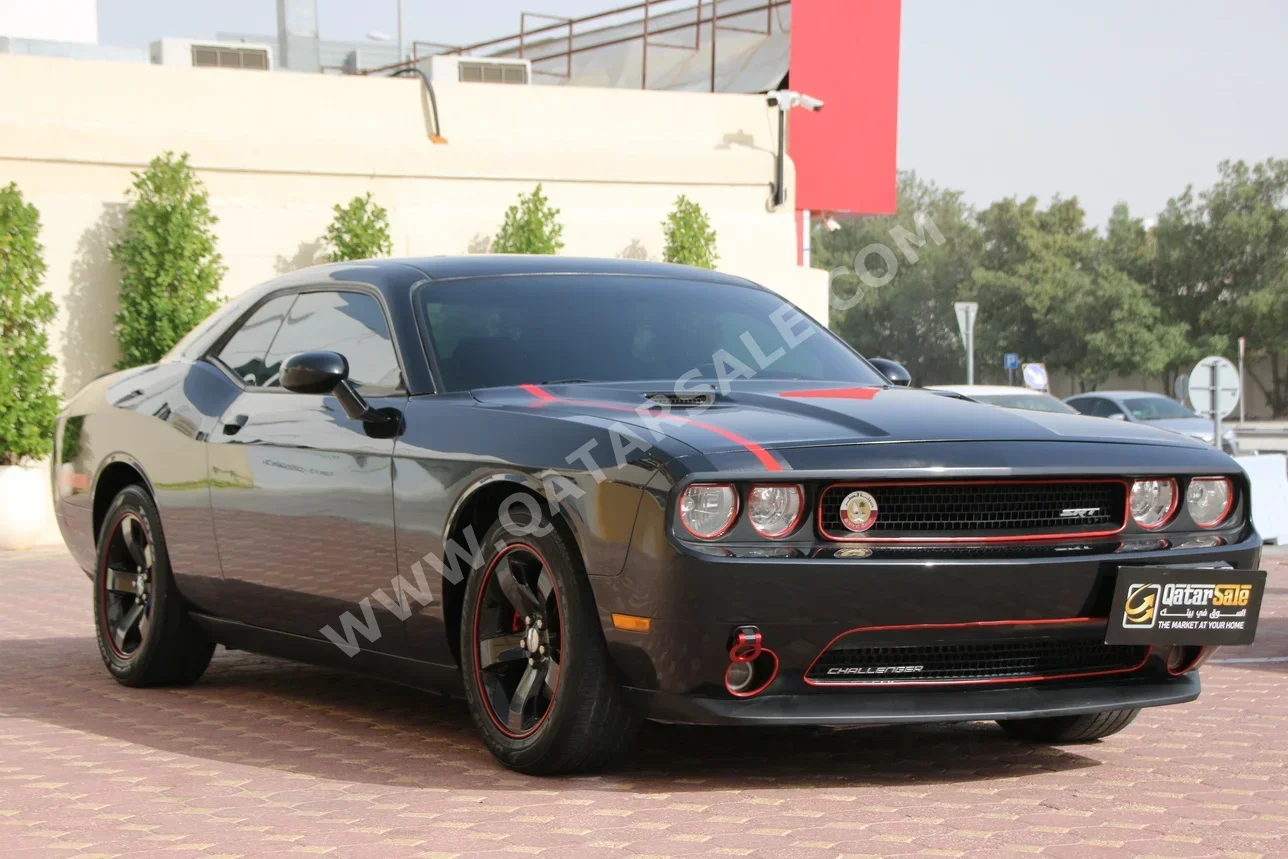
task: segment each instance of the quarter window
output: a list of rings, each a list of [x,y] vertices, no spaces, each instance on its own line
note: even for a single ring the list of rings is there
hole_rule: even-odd
[[[391,392],[402,387],[402,377],[384,312],[378,300],[364,293],[331,291],[303,293],[298,296],[265,357],[265,370],[268,374],[267,387],[278,387],[280,364],[285,358],[300,352],[322,350],[338,352],[348,360],[352,383],[370,394]]]
[[[217,355],[218,360],[249,386],[260,386],[266,384],[270,377],[265,361],[266,354],[296,296],[284,295],[269,300],[252,313],[226,342]]]

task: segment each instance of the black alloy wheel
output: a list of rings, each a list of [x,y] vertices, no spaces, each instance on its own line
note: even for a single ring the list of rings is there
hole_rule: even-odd
[[[124,512],[110,527],[105,538],[104,565],[100,581],[100,603],[107,644],[118,658],[125,660],[133,658],[147,637],[153,610],[153,584],[155,577],[155,552],[142,521],[136,512]]]
[[[94,589],[94,617],[100,654],[111,675],[127,686],[187,685],[199,679],[210,661],[215,645],[188,613],[186,604],[174,583],[159,514],[151,496],[143,486],[129,484],[118,493],[107,510],[98,539]]]
[[[498,553],[487,570],[475,611],[474,636],[478,649],[476,668],[487,712],[498,729],[510,738],[524,738],[538,729],[553,706],[561,674],[562,622],[556,589],[544,559],[536,548],[517,542]]]
[[[575,541],[543,516],[535,522],[521,512],[514,523],[494,522],[480,542],[487,548],[466,582],[459,642],[465,693],[473,721],[489,751],[507,767],[533,776],[593,772],[613,765],[629,751],[640,721],[622,686],[619,673],[609,653],[591,585]]]

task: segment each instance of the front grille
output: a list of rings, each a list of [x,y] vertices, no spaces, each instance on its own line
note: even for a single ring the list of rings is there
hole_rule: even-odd
[[[845,647],[845,638],[822,654],[806,675],[818,683],[866,683],[905,684],[909,683],[1010,681],[1130,671],[1141,665],[1148,654],[1148,646],[1106,645],[1096,638],[1045,639],[860,647]]]
[[[821,495],[819,523],[824,537],[841,540],[953,538],[987,540],[991,539],[1104,534],[1118,532],[1125,522],[1126,486],[1121,480],[1054,480],[1044,481],[839,484],[827,487]],[[853,532],[841,523],[841,502],[854,490],[864,490],[877,501],[876,521],[867,531]]]

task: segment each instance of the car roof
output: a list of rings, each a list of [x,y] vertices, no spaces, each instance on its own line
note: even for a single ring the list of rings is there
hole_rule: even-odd
[[[1036,391],[1025,387],[1015,386],[991,385],[936,385],[926,386],[926,390],[937,390],[963,394],[967,396],[978,395],[1042,394],[1050,396],[1044,392]]]
[[[1072,399],[1095,396],[1104,397],[1113,400],[1118,400],[1129,397],[1159,397],[1172,399],[1166,395],[1158,392],[1142,391],[1093,391],[1070,396],[1068,399]]]
[[[252,300],[276,290],[319,285],[330,280],[371,283],[387,295],[404,294],[414,285],[426,280],[447,281],[477,278],[495,278],[549,275],[599,275],[649,277],[739,286],[764,292],[766,288],[744,278],[701,268],[643,260],[531,255],[481,254],[477,255],[392,258],[347,261],[317,265],[292,271],[253,287],[238,295],[235,301],[241,301],[244,295]]]
[[[744,285],[753,285],[749,280],[706,269],[645,260],[506,254],[477,254],[464,256],[440,256],[409,258],[386,262],[413,266],[432,279],[549,274],[604,274],[663,277]]]

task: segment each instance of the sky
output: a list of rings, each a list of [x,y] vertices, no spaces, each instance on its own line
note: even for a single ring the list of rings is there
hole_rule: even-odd
[[[1078,196],[1092,223],[1103,224],[1116,202],[1125,201],[1136,215],[1151,217],[1190,183],[1200,189],[1215,181],[1220,160],[1288,157],[1288,4],[1279,0],[1079,0],[1069,3],[1032,0],[903,0],[898,164],[942,186],[961,190],[978,207],[1005,196]],[[211,39],[216,31],[275,33],[275,0],[98,0],[100,43],[142,46],[161,35]],[[574,18],[627,3],[619,0],[404,0],[406,38],[455,44],[470,43],[518,32],[520,12],[535,9]],[[359,40],[372,31],[395,34],[397,0],[318,0],[321,38]]]

